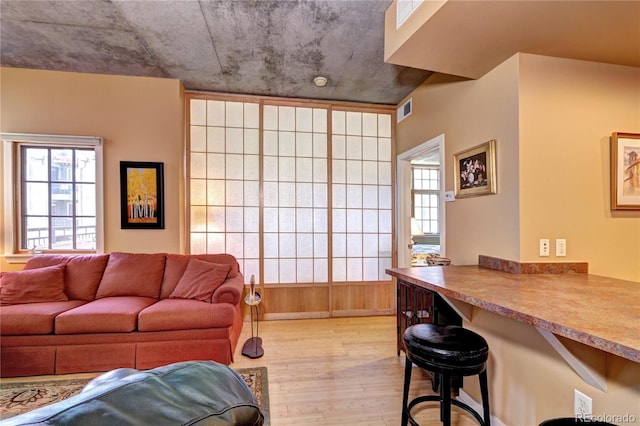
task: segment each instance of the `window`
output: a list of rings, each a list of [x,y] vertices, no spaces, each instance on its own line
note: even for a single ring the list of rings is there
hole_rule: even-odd
[[[426,234],[440,234],[438,215],[439,194],[440,187],[439,180],[439,168],[431,166],[412,166],[412,188],[411,193],[413,217],[415,217],[421,230]]]
[[[5,229],[5,253],[20,254],[30,252],[50,251],[61,252],[94,252],[102,250],[101,173],[102,151],[100,138],[49,135],[3,134],[5,170],[4,180],[6,199],[13,201],[5,203],[5,220],[8,225]]]

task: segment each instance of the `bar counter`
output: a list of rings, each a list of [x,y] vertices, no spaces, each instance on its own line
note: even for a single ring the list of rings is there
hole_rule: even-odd
[[[438,293],[451,299],[455,299],[494,313],[517,320],[630,360],[640,363],[640,283],[582,273],[548,274],[513,274],[476,266],[432,266],[428,267],[397,268],[387,269],[389,275]]]

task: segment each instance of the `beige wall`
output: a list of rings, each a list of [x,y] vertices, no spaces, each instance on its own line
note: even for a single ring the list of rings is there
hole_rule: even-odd
[[[184,119],[183,88],[179,80],[86,74],[7,68],[0,68],[1,93],[0,108],[0,131],[5,132],[34,133],[96,136],[104,138],[105,251],[152,252],[180,252],[182,248],[183,185]],[[164,163],[165,209],[165,230],[120,230],[119,161],[148,161]],[[20,269],[22,265],[3,265],[7,269]]]
[[[552,246],[550,261],[588,261],[590,273],[640,282],[640,212],[611,211],[610,207],[610,136],[614,131],[640,133],[640,69],[636,68],[523,54],[520,58],[520,221],[520,261],[538,261],[538,239],[551,238]],[[567,258],[555,258],[553,240],[557,238],[565,238],[567,242]]]
[[[640,282],[640,214],[636,212],[612,212],[609,208],[609,137],[613,131],[640,132],[640,69],[523,54],[517,54],[478,80],[439,77],[430,80],[412,93],[414,112],[397,126],[398,153],[404,152],[440,134],[445,135],[445,190],[453,190],[453,153],[491,139],[497,139],[498,194],[445,203],[447,254],[457,264],[476,263],[479,254],[521,261],[587,261],[592,273]],[[475,308],[471,322],[464,324],[487,338],[490,348],[489,372],[492,413],[508,425],[534,425],[547,418],[573,416],[573,394],[575,388],[592,397],[594,415],[629,414],[635,416],[635,424],[640,424],[640,364],[567,340],[562,340],[576,357],[606,378],[607,393],[596,389],[582,380],[533,327]],[[538,238],[567,238],[568,257],[539,258]],[[477,379],[466,379],[465,389],[478,401]]]
[[[518,62],[515,56],[479,80],[464,80],[442,77],[429,80],[410,95],[413,100],[413,112],[397,126],[397,152],[401,153],[441,134],[445,134],[445,176],[444,189],[452,192],[454,188],[453,167],[453,154],[496,138],[498,194],[457,200],[445,204],[446,242],[446,255],[455,264],[477,264],[479,254],[517,260],[520,256],[519,250],[518,159]]]

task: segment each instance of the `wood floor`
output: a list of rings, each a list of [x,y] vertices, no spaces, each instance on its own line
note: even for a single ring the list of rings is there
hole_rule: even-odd
[[[400,424],[404,370],[404,354],[398,356],[396,351],[395,316],[266,321],[260,322],[260,335],[263,339],[264,357],[251,359],[241,355],[242,344],[251,334],[250,323],[245,323],[232,367],[266,366],[268,370],[271,426],[304,425],[325,425],[338,426],[365,425],[369,426],[382,425],[396,426]],[[431,392],[430,379],[418,369],[414,367],[410,398]],[[439,425],[439,411],[435,405],[413,414],[420,425]],[[477,425],[472,417],[457,408],[453,408],[452,425],[460,426]]]

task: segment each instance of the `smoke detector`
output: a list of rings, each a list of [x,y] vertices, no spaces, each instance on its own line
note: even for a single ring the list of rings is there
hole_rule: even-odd
[[[316,77],[315,77],[313,81],[316,86],[319,87],[325,87],[328,81],[326,77],[320,76]]]

